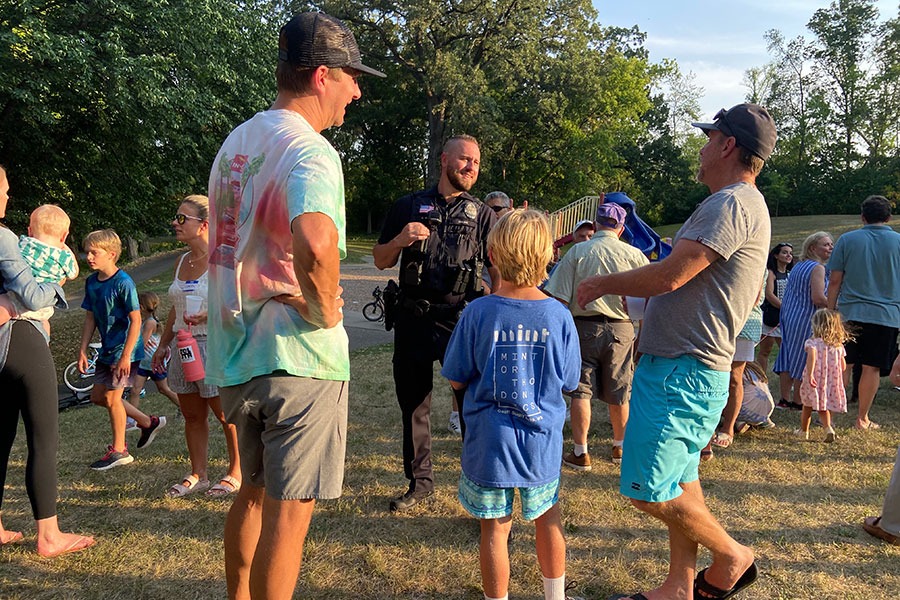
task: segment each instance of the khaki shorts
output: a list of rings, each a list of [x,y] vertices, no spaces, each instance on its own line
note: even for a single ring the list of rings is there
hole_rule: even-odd
[[[272,374],[256,377],[243,384],[218,388],[228,423],[236,425],[243,481],[257,487],[264,487],[267,496],[282,500],[340,498],[343,479],[348,409],[348,385],[346,381],[332,381],[292,376],[279,371]]]
[[[633,356],[634,328],[631,321],[619,322],[604,322],[592,321],[576,318],[575,322],[579,337],[582,361],[580,382],[572,397],[578,399],[587,399],[598,398],[611,405],[623,405],[629,402],[634,366]]]

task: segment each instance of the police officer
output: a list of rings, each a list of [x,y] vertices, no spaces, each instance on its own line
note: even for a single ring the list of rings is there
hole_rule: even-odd
[[[434,487],[431,454],[431,434],[430,417],[433,365],[434,359],[442,362],[449,338],[466,303],[482,294],[481,277],[482,264],[487,264],[494,278],[500,277],[487,257],[487,235],[496,221],[496,213],[468,193],[477,180],[481,154],[477,141],[471,136],[461,135],[448,139],[441,154],[441,175],[437,186],[402,197],[395,204],[386,218],[380,238],[373,251],[375,265],[380,269],[392,268],[400,258],[399,293],[393,305],[395,335],[393,365],[395,386],[402,415],[404,472],[410,482],[408,490],[390,502],[390,511],[404,511],[433,495]],[[455,397],[462,406],[462,393]]]

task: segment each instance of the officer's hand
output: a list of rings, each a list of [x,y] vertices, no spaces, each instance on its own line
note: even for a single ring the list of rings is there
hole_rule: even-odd
[[[394,238],[396,243],[402,248],[407,247],[418,241],[427,239],[430,235],[430,231],[427,226],[420,222],[411,222],[406,225],[400,233]]]

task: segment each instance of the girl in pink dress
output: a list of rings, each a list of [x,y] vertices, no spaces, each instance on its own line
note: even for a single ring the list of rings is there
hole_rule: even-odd
[[[852,337],[843,324],[840,314],[835,311],[827,309],[818,309],[811,318],[812,337],[805,342],[807,358],[800,388],[800,397],[803,405],[800,428],[795,432],[804,439],[808,439],[812,410],[817,411],[826,434],[824,441],[829,443],[834,441],[836,437],[832,424],[832,412],[846,412],[846,397],[843,379],[843,372],[846,365],[843,343]]]

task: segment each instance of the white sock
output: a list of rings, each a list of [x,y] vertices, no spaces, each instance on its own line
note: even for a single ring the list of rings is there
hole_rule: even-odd
[[[485,600],[508,600],[508,593],[502,597],[500,598],[493,598],[489,597],[485,592],[484,596]]]
[[[574,447],[574,453],[576,456],[580,456],[586,454],[587,454],[587,450],[588,448],[587,444],[583,445],[575,444]]]
[[[624,440],[613,440],[613,446],[616,447],[623,447],[623,444]]]
[[[552,579],[542,576],[545,600],[565,600],[565,575]]]

